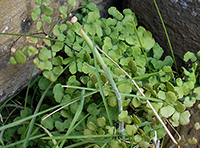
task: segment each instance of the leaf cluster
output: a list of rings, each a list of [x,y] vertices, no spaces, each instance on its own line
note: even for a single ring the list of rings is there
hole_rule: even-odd
[[[135,14],[129,9],[124,9],[122,14],[114,7],[109,8],[108,12],[112,17],[106,19],[100,18],[98,6],[93,3],[84,2],[84,6],[79,13],[72,17],[78,19],[69,21],[63,24],[55,24],[51,35],[56,38],[47,37],[43,38],[43,44],[33,37],[26,39],[33,45],[24,47],[23,50],[17,50],[10,59],[11,64],[23,64],[26,60],[25,52],[28,52],[28,56],[37,55],[33,62],[43,73],[43,77],[37,83],[41,95],[52,81],[54,83],[53,87],[48,91],[47,101],[41,108],[45,111],[52,103],[63,107],[51,116],[47,117],[50,112],[40,115],[37,121],[41,126],[34,126],[34,135],[38,135],[42,133],[44,129],[48,133],[49,137],[42,138],[47,140],[47,147],[51,147],[59,145],[71,145],[75,147],[94,143],[94,147],[106,146],[107,147],[125,147],[138,145],[143,148],[149,147],[152,142],[151,140],[157,135],[156,139],[162,139],[166,134],[165,130],[155,117],[154,113],[146,102],[147,98],[152,98],[151,104],[163,119],[168,119],[171,124],[175,127],[189,124],[191,115],[188,108],[193,106],[196,102],[200,100],[200,80],[199,76],[200,64],[196,57],[200,57],[200,51],[196,55],[188,51],[183,58],[186,63],[190,59],[193,63],[188,70],[184,67],[182,77],[177,77],[177,75],[172,69],[173,60],[169,55],[162,59],[163,50],[158,43],[156,43],[151,33],[143,27],[138,25]],[[96,45],[102,49],[109,57],[117,63],[135,80],[137,84],[143,91],[146,97],[142,97],[136,87],[126,75],[120,70],[118,66],[108,59],[105,54],[101,54],[104,61],[109,68],[122,97],[123,107],[125,110],[119,113],[118,108],[118,101],[111,87],[105,72],[98,66],[99,78],[95,66],[94,56],[82,37],[79,30],[83,29]],[[32,13],[32,19],[37,22],[37,29],[38,33],[43,32],[42,26],[44,22],[51,23],[51,15],[54,10],[46,5],[47,0],[36,0],[37,7]],[[12,139],[7,135],[19,135],[25,132],[28,127],[28,123],[18,128],[9,128],[4,135],[4,139],[10,142]],[[98,78],[103,88],[103,92],[108,104],[108,114],[106,111],[99,91]],[[20,113],[21,117],[17,117],[14,121],[22,119],[32,114],[32,110],[28,108],[24,108]],[[61,6],[59,9],[61,19],[67,19],[69,16],[67,7]],[[125,122],[125,138],[119,132],[119,122]],[[76,5],[75,0],[69,0],[68,4],[72,7]],[[44,141],[40,139],[34,145],[39,145]],[[188,143],[195,143],[195,139],[189,139]],[[197,122],[194,127],[199,130],[199,125]],[[33,145],[30,141],[29,146]],[[63,85],[67,85],[66,89]],[[21,139],[25,138],[21,135]],[[86,137],[82,138],[83,134]]]

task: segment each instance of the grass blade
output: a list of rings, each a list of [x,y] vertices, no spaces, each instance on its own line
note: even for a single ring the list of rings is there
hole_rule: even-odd
[[[96,57],[100,65],[105,72],[115,92],[116,96],[118,100],[119,110],[120,113],[121,111],[122,113],[123,109],[122,103],[121,96],[117,87],[109,70],[107,66],[104,62],[98,51],[95,47],[90,39],[85,32],[81,29],[80,28],[80,32],[82,36],[88,45],[91,50],[92,50]],[[120,125],[120,130],[123,136],[124,134],[124,122],[121,122]]]

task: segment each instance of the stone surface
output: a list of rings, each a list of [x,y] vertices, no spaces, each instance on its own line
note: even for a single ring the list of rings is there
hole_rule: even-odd
[[[10,49],[13,45],[18,50],[22,49],[26,44],[25,37],[11,36],[4,35],[0,35],[1,38],[0,43],[0,103],[17,92],[19,90],[27,86],[33,67],[32,60],[34,57],[29,58],[26,63],[22,64],[13,65],[9,63],[9,59],[11,55]],[[35,33],[35,24],[31,18],[31,13],[37,5],[34,4],[36,0],[0,0],[0,32],[15,33],[31,34]],[[48,33],[59,17],[58,7],[61,5],[67,5],[67,0],[51,0],[47,5],[53,8],[54,12],[52,16],[52,23],[45,25],[45,32]],[[36,77],[40,72],[36,67],[33,73],[33,77]],[[77,0],[77,5],[78,7],[83,0]]]
[[[157,0],[157,3],[160,10],[169,35],[174,52],[178,67],[180,69],[183,63],[183,56],[187,51],[191,51],[195,53],[200,50],[199,33],[200,35],[200,1],[194,0],[167,0],[165,1],[161,0]],[[148,1],[144,0],[124,0],[124,5],[123,3],[124,8],[129,8],[136,13],[140,25],[141,25],[152,32],[154,37],[158,43],[162,46],[165,51],[165,55],[171,55],[171,51],[170,51],[166,36],[165,35],[164,30],[162,25],[153,0]]]
[[[22,49],[27,43],[26,42],[25,37],[11,36],[4,35],[0,35],[1,38],[0,43],[0,103],[17,92],[23,88],[27,85],[31,75],[31,72],[34,66],[32,63],[33,57],[29,58],[26,63],[22,64],[13,65],[9,63],[9,59],[11,55],[10,48],[13,46],[18,50]],[[35,0],[1,0],[0,3],[0,32],[13,33],[31,34],[35,33],[35,24],[31,18],[31,13],[37,5],[34,4]],[[47,34],[58,19],[59,15],[58,8],[61,5],[67,5],[67,0],[51,0],[47,5],[53,8],[54,12],[53,16],[52,23],[44,25],[45,31]],[[120,3],[123,3],[118,1],[112,0],[92,0],[92,2],[96,3],[100,8],[101,17],[108,17],[107,9],[111,6],[116,6]],[[36,77],[40,72],[36,67],[33,73],[33,77]],[[77,0],[77,6],[81,5],[82,0]]]

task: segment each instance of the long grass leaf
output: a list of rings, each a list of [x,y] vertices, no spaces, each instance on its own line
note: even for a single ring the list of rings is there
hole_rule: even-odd
[[[67,136],[71,133],[72,129],[72,128],[77,121],[81,113],[82,113],[84,102],[85,97],[84,96],[85,92],[84,88],[81,92],[82,97],[79,105],[73,119],[70,125],[66,134],[64,135]],[[60,147],[61,148],[62,148],[65,142],[65,139],[64,139],[61,144]]]
[[[92,42],[85,32],[81,29],[80,28],[80,32],[82,36],[91,50],[92,50],[96,57],[101,67],[105,72],[112,86],[116,96],[118,100],[119,110],[119,112],[122,112],[123,110],[122,102],[121,98],[121,94],[120,96],[119,91],[114,81],[110,71],[106,64],[104,62],[98,51],[95,46],[94,46]],[[119,130],[121,131],[122,135],[124,135],[124,122],[120,122],[120,126]]]
[[[172,47],[171,42],[169,38],[169,36],[164,22],[161,14],[157,4],[156,1],[157,0],[153,0],[157,11],[158,13],[163,26],[164,32],[165,30],[165,34],[167,38],[167,39],[171,52],[174,62],[177,73],[178,73],[178,68],[176,62],[176,61]]]

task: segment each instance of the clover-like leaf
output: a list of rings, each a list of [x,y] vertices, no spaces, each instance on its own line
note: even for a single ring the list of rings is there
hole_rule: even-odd
[[[177,98],[174,92],[169,91],[165,94],[166,98],[166,102],[170,103],[171,104],[175,103],[177,99]]]
[[[41,20],[47,22],[47,23],[51,23],[52,20],[50,16],[44,15],[42,15],[41,18]]]
[[[35,4],[40,6],[42,3],[42,1],[40,0],[36,0],[35,3]]]
[[[193,53],[189,51],[184,55],[183,61],[184,60],[186,63],[189,59],[190,60],[193,62],[195,62],[197,59],[194,53]]]
[[[164,51],[163,51],[162,47],[159,47],[161,46],[157,43],[155,43],[154,47],[153,45],[153,50],[154,54],[153,57],[157,59],[160,59]]]
[[[50,130],[51,130],[55,127],[53,125],[53,120],[51,116],[50,116],[44,120],[42,119],[46,116],[48,115],[44,115],[41,119],[41,124],[46,128]]]
[[[196,99],[199,100],[200,100],[200,87],[196,87],[198,88],[195,88],[193,92],[196,94]]]
[[[76,0],[68,0],[68,5],[72,7],[74,7],[76,4]]]
[[[97,105],[94,103],[90,104],[89,103],[87,110],[90,114],[95,115],[97,115],[101,112],[97,109]]]
[[[133,98],[132,101],[132,105],[136,108],[140,106],[141,104],[141,103],[137,98]]]
[[[189,138],[188,141],[190,144],[196,144],[197,143],[197,139],[195,137],[191,138],[193,139]]]
[[[112,107],[116,106],[118,102],[116,96],[114,95],[110,96],[108,98],[108,105]]]
[[[105,126],[106,125],[106,121],[105,117],[101,117],[103,118],[98,118],[97,120],[97,124],[101,127]]]
[[[13,56],[11,57],[10,58],[9,62],[14,65],[18,63],[17,62]]]
[[[108,9],[108,13],[117,19],[120,20],[124,17],[123,16],[116,8],[117,7],[111,7]]]
[[[43,47],[40,51],[38,55],[39,59],[43,61],[47,60],[51,58],[51,51],[49,50],[45,47]]]
[[[170,105],[163,107],[160,109],[160,113],[163,117],[167,118],[171,116],[175,111],[175,109]]]
[[[59,66],[54,67],[52,71],[55,76],[59,76],[63,71],[63,67],[59,65]]]
[[[22,52],[21,50],[17,50],[14,55],[14,57],[17,62],[17,63],[22,64],[26,62],[26,57]]]
[[[188,97],[186,97],[184,101],[185,106],[188,107],[192,107],[196,101],[195,97],[192,97],[191,99]]]
[[[87,23],[94,23],[98,18],[99,20],[100,16],[97,12],[89,12],[87,20]]]
[[[126,125],[125,130],[127,134],[131,136],[135,134],[137,131],[137,127],[134,125]]]
[[[127,93],[127,94],[131,92],[132,90],[132,83],[126,82],[128,83],[123,83],[118,85],[118,87],[119,91],[123,93]]]
[[[55,25],[53,29],[53,33],[55,36],[59,36],[60,35],[60,31],[59,28],[61,28],[57,25]]]
[[[38,85],[41,90],[45,90],[48,86],[50,83],[51,82],[47,79],[43,77],[39,80]]]
[[[92,122],[88,122],[87,125],[88,129],[92,131],[96,131],[97,129],[96,125]]]
[[[38,8],[35,8],[31,14],[31,16],[33,21],[37,20],[38,17],[41,13],[41,9],[37,7]]]
[[[134,139],[136,143],[140,143],[138,142],[142,141],[143,138],[142,137],[140,134],[138,134],[134,136]]]
[[[52,15],[53,13],[53,9],[52,8],[45,5],[41,5],[41,10],[47,15]]]
[[[37,47],[36,49],[35,47],[31,45],[31,46],[28,47],[28,55],[30,56],[38,53]]]
[[[84,129],[83,134],[86,135],[93,135],[92,131],[88,129]],[[87,141],[88,139],[88,141],[92,139],[93,138],[86,138]]]
[[[64,95],[64,89],[61,84],[56,84],[53,89],[53,92],[55,100],[59,103],[60,103]]]
[[[190,119],[189,119],[191,115],[189,111],[183,111],[185,112],[181,113],[179,121],[181,125],[187,125],[190,121]]]
[[[66,13],[68,10],[69,9],[65,6],[61,6],[57,9],[61,12],[59,13]]]
[[[199,130],[200,128],[200,126],[199,122],[196,122],[195,125],[194,125],[196,130]]]
[[[55,57],[54,57],[52,62],[54,66],[55,65],[62,65],[63,63],[63,57],[59,56]]]

